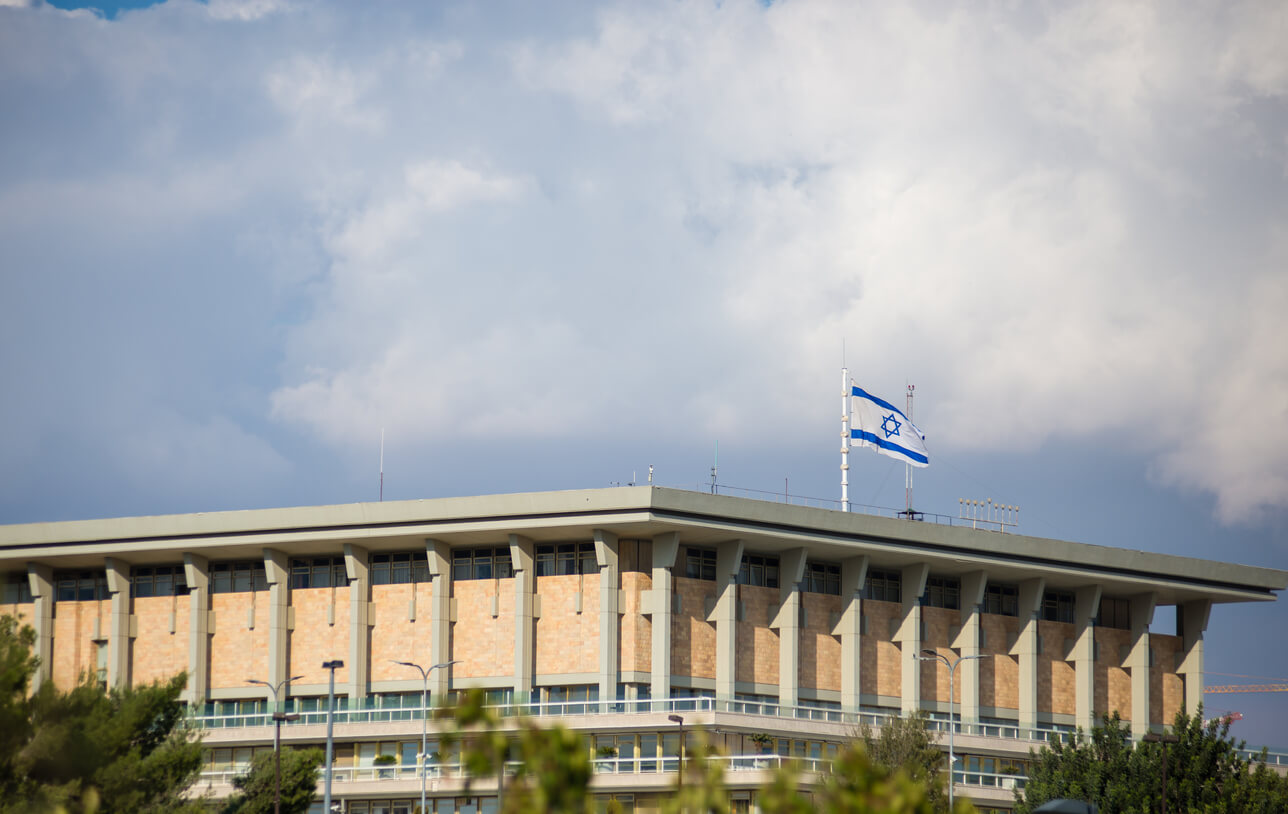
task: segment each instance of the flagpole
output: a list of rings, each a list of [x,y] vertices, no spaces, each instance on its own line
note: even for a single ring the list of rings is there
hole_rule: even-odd
[[[913,505],[913,468],[910,463],[905,463],[906,518],[912,519],[914,514]],[[915,385],[908,384],[907,389],[906,408],[907,420],[913,423],[913,404]]]
[[[848,482],[848,456],[850,444],[850,395],[848,385],[848,368],[842,367],[842,428],[841,432],[842,442],[840,451],[841,455],[841,509],[844,513],[849,511]]]

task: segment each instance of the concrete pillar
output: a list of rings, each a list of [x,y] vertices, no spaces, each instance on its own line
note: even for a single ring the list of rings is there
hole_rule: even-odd
[[[52,677],[54,623],[53,619],[55,592],[51,566],[37,563],[28,563],[27,569],[30,590],[33,597],[33,626],[36,637],[35,646],[35,654],[39,661],[38,667],[33,678],[33,690]]]
[[[732,701],[735,695],[736,655],[735,651],[738,596],[737,578],[744,550],[744,540],[734,540],[720,543],[717,548],[717,569],[716,573],[717,595],[715,607],[708,619],[716,624],[716,696],[718,700]]]
[[[969,573],[963,576],[960,583],[960,631],[952,646],[957,647],[963,660],[958,667],[957,685],[960,689],[960,715],[963,723],[978,723],[980,718],[980,659],[967,657],[981,655],[981,612],[988,574],[982,570]]]
[[[1150,644],[1149,627],[1152,622],[1158,596],[1151,592],[1133,596],[1130,600],[1131,633],[1132,639],[1131,648],[1126,665],[1131,673],[1132,709],[1131,723],[1133,736],[1139,738],[1150,731]]]
[[[780,605],[775,618],[771,622],[771,628],[779,630],[779,659],[780,705],[795,707],[799,702],[799,666],[801,611],[801,583],[803,579],[807,556],[804,547],[786,551],[780,558],[779,578],[780,586]]]
[[[511,533],[509,540],[516,595],[515,610],[514,689],[515,702],[524,704],[532,699],[535,665],[535,655],[534,651],[535,629],[534,600],[535,596],[534,545],[530,539]]]
[[[108,636],[108,648],[107,683],[109,688],[124,689],[130,686],[131,617],[130,608],[130,565],[117,558],[105,558],[106,581],[110,599],[110,618]]]
[[[281,684],[278,694],[279,702],[285,702],[289,696],[289,686],[284,683],[289,676],[289,646],[290,626],[289,587],[290,567],[289,558],[285,552],[276,549],[264,548],[263,553],[267,581],[269,588],[269,634],[267,672],[267,681],[275,687]],[[265,695],[270,704],[273,699],[273,693],[266,688]]]
[[[1095,694],[1095,621],[1099,613],[1099,607],[1102,595],[1102,585],[1090,585],[1078,588],[1075,593],[1075,637],[1072,655],[1075,666],[1075,720],[1077,727],[1089,734],[1098,722],[1094,706]]]
[[[1019,628],[1016,643],[1010,654],[1018,656],[1018,679],[1019,727],[1033,729],[1038,725],[1038,681],[1039,621],[1045,586],[1045,578],[1035,578],[1022,581],[1018,587],[1018,612]]]
[[[651,698],[656,702],[670,697],[672,636],[673,568],[676,562],[679,548],[679,534],[673,532],[654,537],[652,541],[652,588],[647,609],[651,612]]]
[[[1190,715],[1195,715],[1203,701],[1204,635],[1209,619],[1212,604],[1210,600],[1203,599],[1184,603],[1176,609],[1177,634],[1182,644],[1182,659],[1177,671],[1182,677],[1184,692],[1184,707]]]
[[[442,664],[451,660],[452,587],[451,552],[447,543],[434,539],[425,539],[431,585],[430,623],[431,633],[429,664]],[[433,699],[443,700],[450,688],[450,667],[431,671],[429,678],[429,684]]]
[[[921,598],[925,592],[929,568],[927,562],[904,566],[901,573],[902,615],[895,639],[901,646],[901,679],[902,713],[906,715],[914,712],[921,707],[921,662],[917,658],[922,646],[921,623]]]
[[[364,547],[347,543],[343,546],[346,572],[349,582],[350,635],[348,659],[346,664],[348,679],[346,687],[352,709],[367,694],[370,671],[370,560],[368,551]],[[339,654],[331,654],[327,660],[336,658]]]
[[[857,713],[861,706],[861,666],[862,598],[869,562],[868,555],[846,558],[841,564],[841,585],[842,615],[832,635],[839,635],[841,642],[841,702],[843,711]]]
[[[615,701],[619,675],[619,546],[618,537],[610,532],[598,529],[593,532],[599,576],[599,697],[602,704],[609,704]]]
[[[193,553],[184,553],[185,578],[189,589],[189,611],[188,680],[186,699],[190,707],[196,709],[207,700],[209,689],[209,666],[210,636],[209,623],[211,606],[209,562],[207,558]]]

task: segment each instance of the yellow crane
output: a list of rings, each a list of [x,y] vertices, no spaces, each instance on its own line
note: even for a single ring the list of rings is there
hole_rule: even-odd
[[[1288,692],[1288,683],[1282,684],[1245,684],[1223,685],[1212,685],[1204,687],[1204,692],[1213,694],[1218,693],[1263,692]]]

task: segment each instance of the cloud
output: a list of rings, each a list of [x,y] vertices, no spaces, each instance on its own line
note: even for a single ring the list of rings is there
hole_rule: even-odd
[[[1212,495],[1228,522],[1288,503],[1288,357],[1281,352],[1288,263],[1288,59],[1281,50],[1288,12],[1275,2],[1177,9],[1159,4],[923,9],[901,4],[721,2],[568,6],[537,14],[519,4],[496,16],[472,8],[265,3],[162,4],[104,24],[13,10],[0,38],[0,69],[11,77],[0,102],[21,114],[0,147],[0,246],[34,276],[4,283],[11,330],[44,338],[49,359],[72,358],[57,333],[37,321],[52,293],[97,273],[123,282],[120,334],[99,341],[143,354],[135,370],[162,405],[122,399],[121,412],[163,409],[183,418],[164,427],[236,427],[272,449],[276,438],[315,437],[339,451],[368,446],[383,426],[416,445],[513,438],[658,438],[673,443],[730,434],[795,447],[833,433],[840,350],[866,387],[893,396],[911,379],[933,450],[1032,453],[1053,442],[1076,442],[1146,461],[1161,484]],[[225,309],[189,319],[187,390],[162,386],[180,351],[148,327],[195,296]],[[43,422],[36,402],[9,408],[9,421]],[[48,392],[79,392],[74,363]],[[31,375],[13,352],[0,355],[0,372]]]

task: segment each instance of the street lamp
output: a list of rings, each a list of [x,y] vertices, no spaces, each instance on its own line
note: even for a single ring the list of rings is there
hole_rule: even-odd
[[[281,711],[274,711],[271,716],[275,726],[274,744],[275,766],[275,798],[274,808],[275,814],[280,814],[280,783],[281,779],[280,760],[280,738],[281,724],[285,721],[295,721],[301,717],[297,714],[287,714]],[[278,691],[285,685],[304,677],[300,675],[296,675],[282,680],[275,685],[265,681],[247,677],[246,682],[266,686],[271,690],[275,708],[278,704]]]
[[[330,671],[329,682],[327,716],[326,757],[326,768],[324,792],[324,814],[332,814],[332,802],[333,724],[334,696],[335,670],[344,667],[344,662],[340,660],[331,660],[323,663],[322,668]]]
[[[425,814],[426,810],[426,765],[428,757],[427,752],[428,684],[428,677],[433,670],[448,667],[459,662],[458,659],[432,665],[426,668],[412,662],[396,660],[392,663],[417,669],[421,673],[423,680],[422,707],[422,747],[420,756],[421,794],[420,813]],[[501,771],[504,772],[503,757]]]
[[[683,794],[684,780],[685,747],[684,730],[684,720],[683,716],[676,714],[668,715],[668,720],[679,725],[680,756],[679,771],[679,793]]]
[[[954,795],[954,776],[955,764],[954,741],[955,719],[954,681],[956,667],[963,661],[984,658],[982,654],[962,656],[952,660],[935,650],[925,649],[915,657],[922,661],[938,661],[950,667],[950,683],[949,702],[950,710],[949,743],[949,776],[948,780],[949,810],[953,809]]]
[[[1162,734],[1151,732],[1144,735],[1142,741],[1153,743],[1161,743],[1163,752],[1162,769],[1162,799],[1161,814],[1166,814],[1166,792],[1167,744],[1172,743],[1177,743],[1181,740],[1177,734]]]

